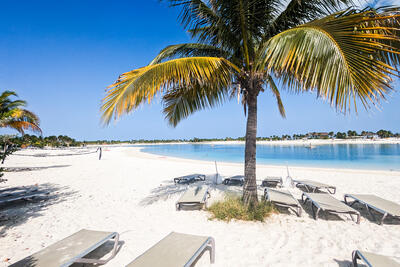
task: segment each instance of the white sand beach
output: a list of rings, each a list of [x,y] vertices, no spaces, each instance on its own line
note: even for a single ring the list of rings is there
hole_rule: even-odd
[[[0,266],[7,266],[83,228],[89,229],[120,232],[121,246],[116,257],[105,266],[124,266],[172,231],[198,235],[213,236],[216,242],[216,263],[212,266],[350,266],[352,250],[359,249],[392,256],[400,256],[400,220],[388,220],[386,224],[380,225],[370,220],[365,211],[361,210],[361,222],[359,226],[348,217],[329,215],[326,220],[323,216],[318,220],[313,219],[308,205],[304,206],[306,210],[300,218],[290,213],[274,214],[264,222],[245,222],[233,221],[228,223],[209,219],[208,211],[176,211],[175,204],[185,189],[185,185],[174,186],[172,178],[192,173],[205,173],[211,180],[215,173],[214,162],[200,161],[172,158],[142,153],[138,148],[126,147],[104,147],[102,160],[94,153],[81,155],[34,157],[28,155],[49,153],[54,155],[78,150],[22,150],[8,157],[4,167],[37,167],[31,170],[24,169],[4,174],[8,182],[0,184],[0,188],[24,186],[35,187],[51,191],[49,200],[17,203],[0,209]],[[370,193],[400,203],[400,172],[361,170],[347,170],[294,167],[289,170],[294,179],[311,179],[337,186],[336,198],[342,200],[345,193]],[[258,165],[257,170],[258,179],[268,176],[287,176],[285,167]],[[218,168],[220,174],[225,176],[243,174],[243,164],[219,163]],[[211,186],[211,201],[215,201],[222,197],[225,186]],[[209,266],[208,254],[206,252],[197,266]],[[301,191],[293,187],[292,192],[298,199],[301,195]],[[105,254],[100,248],[94,255]]]

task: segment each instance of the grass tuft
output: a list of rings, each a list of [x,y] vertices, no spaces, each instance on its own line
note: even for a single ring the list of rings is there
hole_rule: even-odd
[[[276,212],[276,210],[272,204],[264,200],[259,202],[256,206],[251,206],[247,207],[243,202],[240,197],[227,196],[223,201],[219,201],[212,204],[208,209],[209,212],[211,212],[212,216],[210,219],[217,219],[230,222],[229,221],[233,219],[247,221],[259,221],[263,222],[265,218]]]

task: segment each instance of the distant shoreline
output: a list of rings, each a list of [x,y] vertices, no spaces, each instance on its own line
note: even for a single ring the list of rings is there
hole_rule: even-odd
[[[257,141],[257,145],[301,145],[305,146],[314,145],[321,145],[344,144],[357,144],[361,145],[366,144],[400,144],[400,138],[386,138],[384,139],[375,139],[377,140],[369,139],[317,139],[295,140],[277,140],[273,141],[265,140]],[[117,144],[120,145],[159,145],[163,144],[167,145],[185,144],[199,144],[222,145],[244,145],[246,141],[239,141],[235,140],[233,141],[216,141],[194,142],[170,142],[138,143],[131,143]],[[98,145],[89,145],[92,146],[100,146]]]

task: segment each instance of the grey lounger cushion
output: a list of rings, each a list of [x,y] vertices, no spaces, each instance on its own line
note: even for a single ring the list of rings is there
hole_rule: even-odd
[[[198,181],[204,181],[205,179],[205,175],[203,174],[192,174],[184,176],[174,178],[174,183],[190,183]]]
[[[330,195],[325,193],[302,193],[302,199],[305,204],[307,200],[311,201],[312,205],[311,205],[313,213],[315,219],[318,219],[318,214],[320,210],[327,212],[336,213],[349,214],[353,220],[352,214],[358,216],[356,221],[358,225],[360,221],[360,213],[354,209],[348,206],[342,202]],[[318,209],[314,212],[314,206]]]
[[[187,206],[198,206],[201,208],[205,205],[208,197],[209,197],[208,186],[203,185],[203,186],[190,187],[188,188],[177,202],[176,205],[177,210],[179,210],[182,206],[186,205]]]
[[[82,229],[74,234],[59,241],[9,266],[12,267],[27,267],[25,266],[34,267],[64,267],[69,266],[76,262],[93,263],[98,263],[103,264],[109,261],[115,256],[118,239],[118,233],[114,232],[105,232]],[[86,255],[100,246],[112,238],[114,238],[115,243],[113,252],[108,260],[81,259]]]
[[[378,212],[383,214],[383,217],[381,219],[380,224],[382,224],[384,219],[389,215],[400,218],[400,204],[387,200],[371,194],[345,194],[344,199],[347,204],[348,202],[347,198],[351,198],[354,199],[354,202],[350,204],[351,206],[355,203],[358,202],[364,205],[369,209],[369,208],[373,209]]]
[[[301,206],[299,203],[288,190],[282,189],[275,189],[265,188],[264,195],[265,195],[265,199],[274,203],[275,205],[284,207],[291,208],[296,212],[297,216],[301,217]]]
[[[265,187],[269,187],[273,186],[275,187],[279,185],[282,185],[283,181],[282,182],[282,177],[266,177],[262,182],[261,186]]]
[[[296,187],[304,187],[307,191],[308,192],[314,192],[317,190],[322,189],[326,189],[329,193],[334,194],[335,194],[336,190],[336,187],[331,185],[326,184],[315,181],[309,180],[294,180],[294,183],[296,183]]]
[[[212,237],[200,236],[178,233],[172,232],[133,261],[126,267],[168,267],[187,266],[191,266],[206,250],[210,250],[210,257],[211,263],[214,263],[215,247],[214,239]]]
[[[230,177],[229,177],[225,179],[224,178],[223,184],[228,185],[238,185],[242,186],[244,183],[244,178],[246,178],[242,175],[238,175]]]
[[[357,264],[357,259],[361,259],[367,266],[372,267],[400,267],[400,263],[396,261],[395,261],[389,257],[373,253],[363,251],[355,250],[357,251],[353,251],[353,264],[355,267],[359,266]]]

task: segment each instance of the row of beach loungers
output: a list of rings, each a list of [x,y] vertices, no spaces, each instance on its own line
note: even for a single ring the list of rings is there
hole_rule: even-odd
[[[76,263],[105,264],[115,257],[118,249],[119,234],[115,232],[107,232],[82,229],[79,231],[11,265],[9,267],[66,267]],[[194,266],[201,256],[207,251],[209,251],[211,264],[215,262],[215,243],[213,237],[200,236],[172,232],[126,266],[129,267],[145,267],[149,266],[156,267]],[[109,257],[103,260],[84,258],[85,256],[110,240],[114,241],[114,246]]]
[[[317,219],[320,211],[341,214],[348,214],[353,220],[353,215],[356,216],[356,222],[360,223],[360,212],[354,209],[352,206],[357,203],[365,206],[368,212],[375,221],[377,221],[376,217],[370,210],[383,214],[378,224],[383,224],[384,220],[389,216],[400,219],[400,205],[396,203],[371,194],[344,194],[344,203],[335,198],[331,194],[317,193],[314,192],[325,189],[332,194],[336,192],[336,187],[308,180],[296,181],[295,179],[296,187],[303,187],[309,192],[304,192],[302,195],[302,199],[303,203],[310,202],[314,218]],[[301,206],[299,203],[288,190],[282,189],[275,189],[265,188],[265,198],[279,206],[295,209],[297,215],[301,216]]]
[[[105,264],[116,255],[119,237],[118,233],[86,230],[84,229],[12,265],[13,267],[28,266],[69,266],[74,263]],[[351,207],[356,203],[364,205],[368,211],[374,210],[382,214],[381,223],[387,216],[400,217],[400,205],[373,195],[349,194],[344,195],[344,203],[331,196],[337,191],[334,186],[308,180],[295,180],[296,187],[306,190],[301,196],[304,203],[310,202],[314,218],[317,219],[320,211],[341,214],[348,214],[354,221],[353,214],[356,218],[355,222],[360,223],[360,213]],[[138,266],[193,266],[202,255],[208,250],[212,264],[215,258],[215,243],[213,237],[197,236],[172,232],[167,236],[128,265],[129,267]],[[288,208],[294,211],[300,217],[303,210],[297,199],[286,189],[275,189],[269,188],[282,185],[282,179],[278,177],[269,177],[261,182],[265,188],[264,193],[265,199],[272,202],[277,206]],[[176,209],[180,210],[184,208],[195,209],[206,207],[210,195],[208,186],[203,185],[194,187],[188,187],[176,204]],[[361,260],[368,266],[400,266],[400,264],[385,256],[356,250],[353,254],[353,264],[357,267],[357,260]],[[108,259],[100,260],[83,258],[88,254],[110,240],[114,240],[114,247]],[[13,201],[10,199],[31,199],[36,193],[44,194],[31,189],[31,191],[9,193],[0,191],[0,201]],[[199,174],[195,174],[175,178],[174,182],[178,184],[187,184],[197,181],[205,181],[205,175]],[[242,185],[243,176],[233,176],[224,180],[225,185]],[[326,190],[330,194],[318,193],[322,190]]]
[[[302,195],[302,200],[304,204],[311,203],[311,208],[314,218],[318,219],[320,211],[337,214],[348,214],[358,225],[360,222],[360,212],[354,209],[353,205],[357,203],[364,205],[373,219],[377,220],[371,209],[383,215],[378,223],[383,224],[384,220],[389,216],[400,219],[400,205],[396,203],[379,197],[374,195],[364,194],[345,194],[343,203],[331,195],[336,193],[336,187],[331,185],[309,180],[294,180],[296,187],[303,188],[305,192]],[[275,205],[293,210],[299,216],[301,216],[302,210],[301,206],[297,199],[286,189],[275,189],[269,188],[282,185],[282,179],[279,177],[268,177],[262,181],[261,185],[265,187],[264,194],[265,199],[274,203]],[[183,207],[201,208],[206,206],[208,197],[210,196],[207,185],[197,187],[189,187],[175,205],[178,211]],[[224,179],[223,184],[228,185],[243,185],[244,176],[238,175]],[[200,181],[205,181],[205,175],[196,174],[175,178],[174,182],[178,184],[180,180],[197,179]],[[314,193],[325,190],[330,194],[318,193]]]
[[[12,267],[46,267],[53,266],[66,267],[76,263],[105,264],[115,257],[118,249],[119,234],[115,232],[107,232],[82,229],[74,234],[59,241],[9,266]],[[214,264],[215,258],[215,242],[213,238],[208,236],[200,236],[171,232],[171,233],[131,262],[125,267],[163,267],[194,266],[203,254],[209,250],[210,262]],[[372,253],[357,250],[353,251],[352,260],[354,266],[358,266],[358,260],[362,261],[370,267],[400,267],[399,263],[389,257]],[[110,240],[114,240],[114,246],[110,256],[104,260],[84,258],[88,254],[98,248]]]

